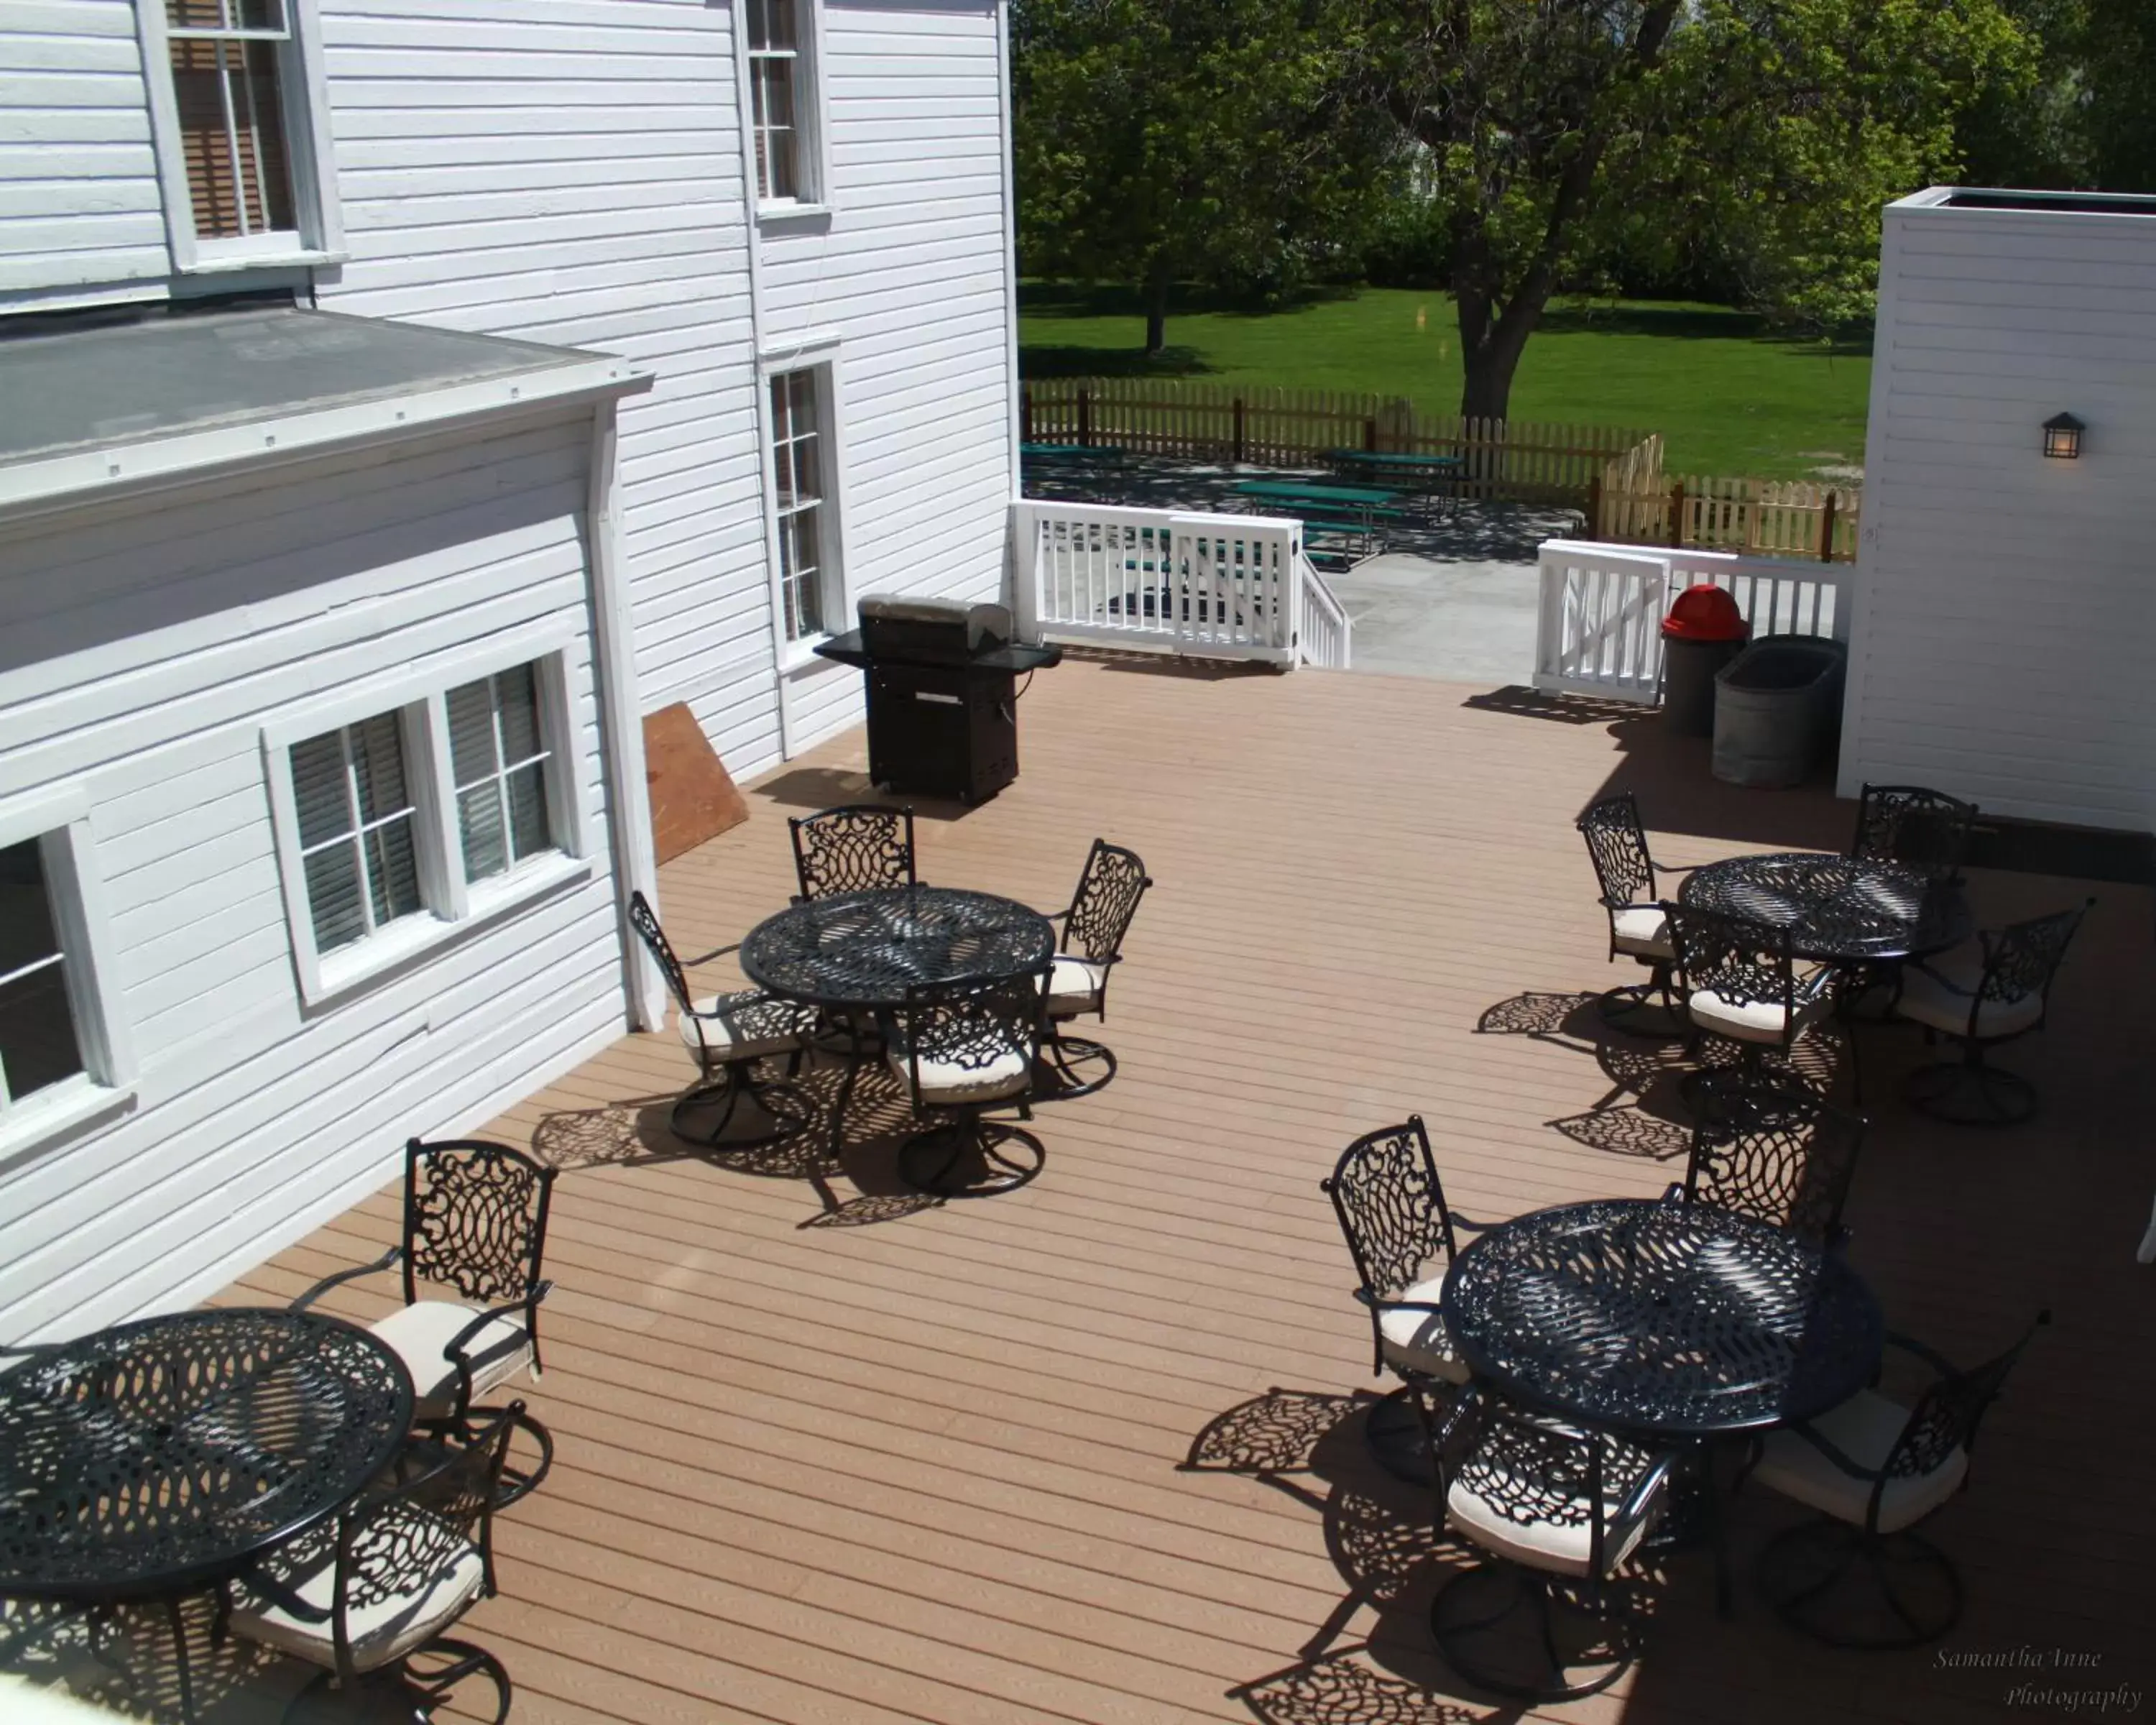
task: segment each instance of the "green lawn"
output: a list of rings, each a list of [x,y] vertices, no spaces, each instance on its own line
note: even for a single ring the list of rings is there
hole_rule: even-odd
[[[1572,301],[1553,307],[1529,344],[1512,394],[1513,418],[1634,426],[1665,434],[1666,470],[1673,474],[1813,477],[1820,468],[1861,465],[1871,366],[1868,350],[1775,337],[1753,316],[1724,308],[1680,303]],[[1149,366],[1142,355],[1143,322],[1127,293],[1035,283],[1021,296],[1021,367],[1027,376],[1182,374],[1215,380],[1404,394],[1436,411],[1457,409],[1459,341],[1449,299],[1439,294],[1374,288],[1269,313],[1204,308],[1169,316],[1167,352]]]

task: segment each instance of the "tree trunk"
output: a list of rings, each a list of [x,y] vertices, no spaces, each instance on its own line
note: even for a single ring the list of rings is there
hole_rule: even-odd
[[[1147,322],[1144,352],[1147,358],[1156,356],[1164,348],[1170,283],[1168,268],[1165,259],[1156,259],[1148,269],[1144,285]]]
[[[1491,319],[1488,297],[1463,294],[1458,296],[1463,374],[1460,413],[1468,418],[1509,418],[1509,394],[1519,362],[1548,298],[1527,288],[1517,292],[1500,316]]]

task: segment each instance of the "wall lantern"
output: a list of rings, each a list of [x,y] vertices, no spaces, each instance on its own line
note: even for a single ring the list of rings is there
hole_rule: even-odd
[[[2061,413],[2044,423],[2044,454],[2047,459],[2077,459],[2081,453],[2085,424],[2069,413]]]

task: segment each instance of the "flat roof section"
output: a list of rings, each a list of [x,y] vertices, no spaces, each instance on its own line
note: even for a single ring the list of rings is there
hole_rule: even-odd
[[[339,314],[280,306],[152,315],[126,322],[0,334],[0,466],[269,419],[611,357],[581,351]]]

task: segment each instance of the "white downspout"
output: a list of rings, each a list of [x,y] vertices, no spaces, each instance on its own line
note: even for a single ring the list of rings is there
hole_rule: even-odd
[[[639,891],[657,906],[657,875],[652,838],[631,608],[620,547],[618,398],[608,398],[595,406],[590,455],[587,528],[597,676],[609,832],[619,906],[627,1012],[631,1028],[649,1030],[663,1027],[666,1002],[664,983],[625,918],[629,893]]]

